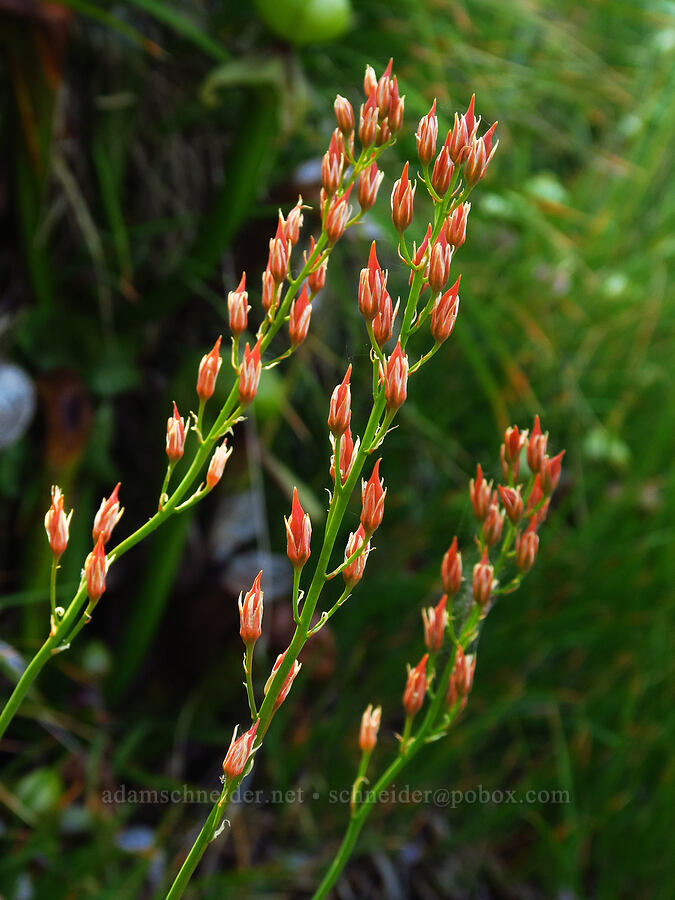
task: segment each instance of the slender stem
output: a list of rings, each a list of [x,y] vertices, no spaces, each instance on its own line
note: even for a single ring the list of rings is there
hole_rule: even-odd
[[[56,624],[56,582],[58,566],[58,559],[54,556],[52,556],[52,560],[50,574],[50,604],[52,620]]]
[[[251,719],[254,720],[257,716],[257,710],[252,680],[252,671],[254,644],[249,642],[246,646],[245,660],[244,665],[246,677],[246,686],[249,706],[251,714]]]
[[[292,596],[293,619],[297,626],[299,622],[299,586],[302,568],[303,567],[297,566],[294,569]]]

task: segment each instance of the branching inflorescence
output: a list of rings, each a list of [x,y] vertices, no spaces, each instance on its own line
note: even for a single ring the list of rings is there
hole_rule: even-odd
[[[306,642],[340,609],[363,577],[374,534],[382,522],[387,491],[377,457],[362,485],[360,526],[346,537],[341,562],[330,569],[345,512],[367,462],[378,451],[407,395],[409,381],[451,335],[458,313],[460,276],[450,285],[452,258],[465,241],[471,191],[484,176],[498,143],[492,144],[496,123],[480,137],[473,97],[465,114],[457,115],[439,152],[436,102],[421,120],[416,135],[420,172],[413,179],[407,162],[391,193],[392,220],[398,236],[398,256],[410,274],[406,302],[393,304],[374,241],[358,284],[357,300],[369,341],[372,370],[372,403],[369,417],[354,437],[351,404],[351,364],[333,392],[328,406],[331,494],[323,535],[313,540],[311,523],[294,490],[290,514],[285,520],[288,558],[293,568],[292,608],[295,631],[288,647],[277,659],[258,698],[253,672],[255,644],[262,632],[264,573],[259,573],[249,591],[239,596],[240,630],[251,723],[240,736],[236,729],[223,763],[223,789],[167,896],[179,898],[209,843],[218,833],[233,792],[251,768],[277,709],[283,704],[301,667],[298,657]],[[105,589],[107,570],[125,553],[169,518],[195,505],[218,484],[229,456],[228,437],[256,396],[262,373],[291,355],[308,335],[314,297],[324,286],[330,253],[347,228],[353,227],[374,204],[384,176],[376,162],[402,128],[404,103],[391,62],[380,78],[367,66],[364,82],[365,96],[357,122],[350,102],[338,95],[334,106],[337,124],[322,162],[321,229],[297,260],[305,206],[301,197],[285,218],[281,213],[262,277],[259,324],[253,340],[244,339],[250,328],[246,273],[228,297],[232,368],[236,378],[224,404],[207,425],[207,405],[213,394],[222,363],[220,337],[200,363],[197,380],[198,410],[183,418],[175,403],[166,428],[167,467],[154,516],[113,548],[105,550],[122,513],[118,484],[99,509],[93,527],[93,548],[85,562],[80,585],[66,608],[55,606],[58,561],[67,547],[69,522],[61,491],[55,486],[45,522],[52,554],[50,634],[26,669],[0,717],[0,736],[10,722],[32,681],[52,655],[66,649],[90,619]],[[479,467],[469,490],[478,525],[478,552],[469,590],[463,590],[462,559],[455,538],[441,565],[444,594],[437,606],[422,611],[426,653],[408,675],[403,698],[405,717],[395,758],[364,798],[360,796],[378,734],[382,710],[367,707],[360,731],[361,760],[354,786],[351,818],[345,839],[316,896],[325,896],[343,868],[377,794],[427,742],[441,737],[467,701],[475,664],[474,647],[482,621],[495,598],[516,589],[536,558],[539,528],[560,475],[561,456],[547,457],[547,439],[536,420],[531,434],[508,428],[502,448],[503,483],[494,491]],[[411,246],[405,236],[413,220],[416,190],[421,183],[431,199],[433,217]],[[528,483],[520,482],[520,459],[526,455]],[[283,330],[287,330],[287,349],[277,347]],[[410,339],[421,344],[421,350],[408,354]],[[343,590],[334,592],[331,582],[340,575]],[[181,464],[185,470],[176,484],[175,469]],[[350,204],[356,195],[359,212]]]

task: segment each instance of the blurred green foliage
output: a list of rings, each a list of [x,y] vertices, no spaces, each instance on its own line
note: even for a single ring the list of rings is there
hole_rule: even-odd
[[[251,787],[317,791],[314,802],[248,806],[232,816],[232,838],[209,851],[189,896],[305,896],[337,844],[348,810],[326,796],[354,778],[357,720],[368,701],[384,704],[380,760],[393,747],[406,664],[422,653],[419,609],[439,594],[439,561],[455,531],[467,547],[473,530],[465,489],[476,460],[495,476],[501,431],[511,420],[526,426],[538,411],[556,449],[567,448],[563,484],[543,535],[539,563],[518,593],[502,599],[486,621],[472,701],[451,736],[421,756],[409,778],[412,787],[569,791],[570,804],[461,804],[453,809],[397,804],[376,811],[346,876],[356,896],[670,898],[675,884],[668,848],[673,800],[673,434],[672,369],[675,304],[672,289],[675,213],[675,18],[669,2],[436,0],[311,4],[318,17],[289,33],[296,2],[256,4],[70,0],[59,7],[0,3],[4,71],[1,119],[5,172],[1,215],[14,234],[3,250],[2,350],[35,378],[42,410],[28,435],[1,454],[3,692],[44,632],[48,557],[41,524],[51,481],[59,480],[76,511],[62,578],[65,599],[88,549],[89,523],[100,498],[122,477],[126,529],[141,523],[156,501],[164,422],[172,398],[189,409],[198,358],[224,328],[224,294],[246,268],[253,298],[278,206],[316,197],[318,185],[303,164],[318,162],[332,127],[332,99],[338,91],[357,104],[366,62],[381,71],[392,54],[406,100],[407,129],[387,164],[381,199],[358,236],[337,249],[307,347],[267,384],[254,418],[240,433],[220,497],[116,566],[94,621],[73,649],[48,668],[3,743],[0,885],[7,898],[158,897],[208,810],[204,803],[104,803],[103,791],[213,789],[234,722],[245,718],[235,598],[258,559],[247,550],[282,553],[290,487],[299,482],[320,517],[327,478],[326,399],[349,355],[367,394],[364,334],[353,298],[371,236],[391,234],[386,187],[413,151],[415,123],[437,96],[442,128],[475,92],[484,121],[499,119],[500,147],[487,179],[474,193],[467,240],[454,265],[462,274],[462,311],[451,342],[416,379],[386,451],[387,511],[363,585],[305,661],[304,675],[269,735]],[[288,627],[283,575],[265,591],[269,658],[286,645]],[[403,292],[405,275],[381,242],[393,292]],[[243,508],[248,527],[233,525]]]

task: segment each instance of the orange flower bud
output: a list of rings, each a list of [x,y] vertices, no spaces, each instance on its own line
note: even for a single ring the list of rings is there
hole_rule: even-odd
[[[232,452],[232,448],[227,448],[227,439],[224,439],[222,444],[216,448],[211,458],[207,472],[206,479],[207,489],[212,489],[218,484],[221,478],[228,459]]]
[[[482,524],[484,540],[490,548],[500,540],[503,528],[504,520],[504,512],[500,511],[499,505],[496,501],[496,492],[488,508],[486,516]]]
[[[360,445],[360,438],[354,443],[349,425],[340,438],[340,452],[339,465],[341,476],[341,484],[345,484],[351,470],[352,463]],[[335,453],[331,454],[330,471],[331,478],[335,481]],[[335,446],[335,437],[330,433],[330,439],[333,449]]]
[[[458,292],[461,276],[459,276],[453,286],[435,301],[431,317],[430,330],[435,342],[439,344],[447,340],[454,328],[459,309],[459,301]]]
[[[376,74],[372,66],[368,65],[366,67],[364,78],[364,92],[366,97],[370,97],[377,90],[378,80]]]
[[[444,592],[451,598],[455,596],[459,591],[462,583],[462,559],[461,554],[457,549],[458,544],[456,535],[450,547],[446,552],[443,558],[441,566],[441,575]]]
[[[424,636],[425,644],[428,650],[433,653],[438,652],[442,646],[448,622],[448,614],[446,610],[446,606],[448,598],[447,595],[443,595],[436,607],[431,607],[422,610],[422,614],[424,629]]]
[[[327,263],[327,259],[309,273],[307,279],[312,296],[316,294],[324,287],[326,279]],[[315,247],[314,237],[310,237],[310,246],[309,257],[305,252],[305,262],[312,257]]]
[[[545,496],[542,488],[541,475],[537,473],[527,501],[526,513],[532,516],[532,522],[535,528],[539,526],[545,519],[547,514],[549,503],[549,499],[544,500]]]
[[[395,75],[390,83],[389,110],[388,117],[390,132],[395,135],[401,130],[403,123],[405,98],[399,97],[397,78]]]
[[[344,157],[334,134],[331,138],[328,149],[324,155],[322,162],[322,184],[328,196],[335,194],[341,182],[343,173],[344,163]]]
[[[238,603],[240,618],[240,635],[245,645],[255,644],[261,634],[261,627],[263,612],[263,592],[260,584],[262,573],[262,569],[256,577],[250,590],[244,595],[240,592]]]
[[[446,220],[445,231],[447,242],[456,250],[465,243],[468,217],[471,207],[471,203],[466,202],[461,204],[455,209],[450,217]]]
[[[396,410],[405,402],[407,395],[408,365],[408,359],[403,352],[399,341],[396,346],[388,361],[384,378],[384,387],[387,410]]]
[[[287,697],[294,680],[301,668],[301,663],[296,659],[283,684],[274,704],[274,710],[278,709]],[[264,694],[267,695],[273,679],[283,662],[287,651],[278,656],[267,681],[264,688]]]
[[[284,517],[287,536],[287,555],[294,568],[302,568],[310,557],[311,525],[309,515],[305,513],[300,504],[296,488],[294,487],[291,514],[289,518]]]
[[[277,306],[279,285],[275,280],[269,268],[266,268],[262,275],[262,305],[264,310],[268,313],[275,310]]]
[[[351,415],[351,400],[350,377],[352,368],[350,364],[341,384],[336,387],[332,394],[329,407],[328,426],[331,433],[336,436],[343,434],[349,426]]]
[[[247,318],[250,307],[248,305],[248,294],[245,289],[246,277],[245,271],[236,290],[228,293],[227,301],[229,317],[229,326],[233,335],[237,337],[247,329]]]
[[[426,669],[428,658],[428,653],[426,653],[415,668],[408,667],[408,676],[403,696],[403,705],[406,713],[410,718],[414,717],[421,708],[423,704],[427,688],[427,682]]]
[[[377,741],[381,718],[381,706],[373,709],[372,705],[368,705],[362,716],[359,738],[359,745],[362,752],[367,753],[372,752],[376,745]]]
[[[269,247],[269,256],[267,266],[277,284],[281,283],[287,278],[290,256],[289,247],[285,232],[285,223],[279,211],[279,220],[277,230],[275,237],[270,240]]]
[[[539,544],[539,538],[535,529],[535,522],[533,521],[524,532],[516,534],[515,547],[515,558],[516,564],[519,570],[524,573],[528,572],[534,564],[537,555]]]
[[[167,420],[166,452],[171,464],[174,464],[183,457],[185,441],[187,431],[184,420],[179,414],[175,401],[173,403],[173,416]]]
[[[378,81],[375,91],[375,100],[376,104],[379,109],[382,116],[386,116],[389,109],[391,92],[391,74],[393,62],[391,57],[383,74]]]
[[[492,490],[492,481],[488,482],[484,480],[481,466],[478,463],[476,478],[471,480],[469,486],[470,497],[475,517],[479,522],[483,521],[487,513],[491,498]]]
[[[373,162],[370,166],[361,173],[358,183],[358,199],[360,206],[363,211],[367,211],[374,206],[380,186],[384,177],[384,173],[378,170],[377,163]]]
[[[473,95],[466,113],[460,117],[455,112],[454,121],[454,125],[451,134],[449,146],[450,155],[455,165],[460,164],[465,161],[468,155],[470,146],[479,123],[475,120],[474,111],[475,95]]]
[[[444,197],[448,190],[451,182],[454,171],[454,166],[450,154],[449,145],[450,133],[435,162],[431,178],[432,186],[439,197]]]
[[[434,293],[438,293],[444,288],[447,283],[449,276],[452,257],[452,248],[447,242],[445,234],[445,229],[442,229],[440,234],[433,246],[430,253],[429,264],[429,268],[427,277],[430,287]]]
[[[417,154],[423,166],[427,166],[435,156],[438,133],[438,120],[435,114],[436,104],[435,98],[428,114],[420,120],[416,134]]]
[[[73,513],[73,509],[66,516],[64,506],[65,500],[60,488],[54,484],[51,489],[52,503],[45,517],[44,522],[49,544],[53,554],[58,560],[65,550],[69,540],[69,526]]]
[[[297,203],[290,211],[284,225],[284,233],[288,242],[292,247],[298,242],[299,238],[300,230],[303,224],[303,220],[302,209],[304,208],[303,203],[302,196],[299,195]]]
[[[406,162],[403,169],[401,178],[395,182],[392,192],[391,198],[392,216],[393,224],[397,231],[401,234],[410,226],[413,216],[413,210],[414,196],[416,189],[416,182],[413,186],[409,180],[408,173],[409,163]]]
[[[236,738],[237,728],[235,728],[229,749],[223,762],[223,770],[226,778],[233,779],[238,777],[243,774],[250,755],[260,720],[258,718],[250,730],[243,734],[238,738]]]
[[[473,581],[472,585],[474,601],[482,608],[486,607],[490,600],[493,586],[494,569],[488,560],[488,550],[484,549],[481,561],[474,566],[473,573]]]
[[[539,473],[542,460],[546,452],[548,437],[548,433],[542,434],[540,423],[539,416],[535,415],[533,427],[527,444],[526,457],[528,466],[533,474]]]
[[[375,94],[371,94],[366,103],[361,105],[360,109],[359,124],[359,139],[363,148],[367,148],[371,146],[375,143],[377,135],[378,120],[380,113],[375,100]]]
[[[89,554],[86,559],[84,567],[84,571],[88,596],[93,603],[97,602],[105,590],[105,582],[107,567],[107,563],[102,536],[99,535],[94,548]]]
[[[342,571],[343,578],[347,586],[352,587],[362,579],[370,549],[370,542],[365,543],[366,537],[363,526],[360,524],[356,532],[350,533],[346,546],[345,553],[345,560],[349,559],[356,552],[365,544],[365,546],[360,554],[347,566]]]
[[[395,315],[392,305],[391,297],[387,291],[384,289],[379,298],[378,310],[372,324],[375,339],[379,347],[383,348],[392,335],[393,331],[393,322]]]
[[[540,470],[541,484],[544,495],[549,496],[554,492],[560,482],[562,458],[565,452],[564,450],[551,459],[546,454],[542,459]]]
[[[366,535],[370,536],[380,525],[383,517],[384,509],[384,503],[387,491],[384,487],[384,480],[379,478],[379,465],[382,459],[378,459],[375,464],[369,482],[362,480],[362,510],[360,520]]]
[[[454,681],[457,692],[460,697],[466,697],[470,692],[472,688],[476,663],[475,656],[471,654],[465,655],[461,647],[459,645],[456,652],[455,663],[453,674]]]
[[[206,402],[213,394],[215,390],[215,384],[222,362],[219,351],[221,342],[221,337],[220,335],[210,353],[203,356],[199,366],[196,390],[199,397],[202,402]],[[245,291],[243,296],[246,297]]]
[[[382,270],[377,259],[375,241],[373,241],[370,250],[367,267],[361,270],[359,282],[358,297],[358,305],[361,313],[366,321],[372,321],[377,314],[383,293],[386,287],[388,273]]]
[[[350,135],[354,130],[354,113],[351,103],[344,97],[338,94],[334,102],[334,110],[338,126],[341,131],[344,135]]]
[[[94,544],[98,541],[99,535],[103,540],[103,544],[107,543],[111,536],[113,529],[119,521],[124,511],[120,506],[118,495],[121,483],[118,483],[109,497],[102,500],[98,511],[95,517],[92,533]]]
[[[239,390],[239,401],[242,406],[246,406],[250,404],[256,396],[260,379],[262,367],[260,353],[260,339],[251,352],[247,341],[242,362],[240,367]]]
[[[308,332],[312,310],[312,308],[309,298],[308,287],[307,282],[305,282],[299,295],[291,305],[289,319],[289,337],[292,345],[297,346],[305,340]]]
[[[466,161],[464,169],[464,177],[469,185],[475,184],[483,178],[486,172],[488,166],[496,150],[499,142],[492,146],[492,139],[497,123],[494,123],[489,130],[482,138],[473,140]]]
[[[330,244],[334,244],[340,239],[351,216],[352,208],[348,203],[349,198],[353,185],[350,185],[347,191],[340,197],[336,195],[331,198],[325,220],[325,230]]]
[[[512,524],[517,525],[524,513],[524,503],[520,491],[520,487],[514,488],[498,485],[498,491],[507,516]]]

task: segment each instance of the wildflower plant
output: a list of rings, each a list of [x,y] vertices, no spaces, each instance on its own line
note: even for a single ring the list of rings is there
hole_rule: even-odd
[[[456,114],[441,148],[435,100],[416,132],[418,163],[406,163],[390,194],[399,260],[409,273],[407,299],[394,303],[373,241],[355,293],[370,351],[369,393],[373,394],[367,422],[352,420],[352,390],[363,391],[363,378],[349,364],[327,403],[327,467],[333,484],[323,533],[316,534],[295,490],[285,524],[288,559],[293,571],[291,605],[295,630],[288,646],[265,675],[262,695],[256,690],[255,647],[263,628],[265,574],[262,570],[238,601],[250,721],[240,733],[238,723],[223,762],[222,790],[166,897],[180,898],[210,841],[219,834],[232,796],[253,765],[277,710],[286,701],[302,668],[298,658],[305,644],[340,610],[363,579],[374,536],[382,523],[387,493],[382,445],[419,372],[452,334],[460,306],[460,276],[451,277],[455,255],[465,241],[472,191],[484,176],[496,150],[495,123],[480,137],[473,96],[465,114]],[[379,78],[369,65],[364,78],[365,97],[357,116],[349,101],[338,94],[334,106],[337,123],[321,165],[320,230],[299,250],[306,206],[301,196],[285,217],[280,211],[260,285],[260,302],[250,305],[246,272],[227,297],[231,349],[224,354],[221,335],[198,365],[196,410],[187,414],[173,405],[166,429],[166,465],[155,512],[146,523],[111,548],[112,535],[122,516],[120,483],[101,504],[92,528],[93,547],[84,564],[79,586],[65,609],[55,604],[59,560],[67,549],[70,519],[62,492],[55,485],[45,525],[52,553],[50,630],[45,641],[27,667],[0,716],[0,736],[4,733],[33,681],[52,656],[67,649],[90,620],[105,591],[108,568],[170,518],[194,506],[217,486],[232,451],[227,440],[255,399],[265,371],[281,363],[305,341],[311,324],[313,300],[325,285],[332,250],[347,229],[354,227],[375,204],[384,177],[377,160],[394,142],[403,125],[404,101],[390,63]],[[344,841],[315,896],[323,898],[341,873],[377,795],[428,742],[442,737],[465,705],[472,686],[478,636],[488,610],[499,597],[516,589],[537,558],[540,526],[560,477],[562,453],[550,459],[538,417],[531,432],[508,429],[501,449],[502,481],[494,490],[479,466],[469,492],[477,524],[475,563],[467,569],[455,537],[440,565],[444,592],[437,604],[422,611],[425,651],[416,666],[409,666],[402,697],[403,721],[392,761],[361,800],[360,787],[366,783],[382,720],[382,709],[369,704],[362,718],[359,741],[361,755],[352,796],[351,816]],[[209,408],[224,359],[234,369],[235,381],[221,409]],[[431,199],[432,220],[416,227],[417,240],[410,240],[418,188]],[[361,486],[361,516],[357,529],[346,536],[342,523],[351,500]]]

